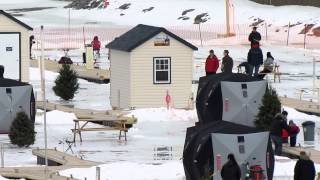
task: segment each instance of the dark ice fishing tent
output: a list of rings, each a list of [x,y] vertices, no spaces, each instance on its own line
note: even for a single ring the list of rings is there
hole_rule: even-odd
[[[1,134],[5,134],[9,132],[11,124],[16,116],[17,112],[23,111],[28,115],[30,119],[34,122],[35,118],[35,100],[32,86],[26,83],[21,82],[14,80],[2,78],[0,78],[0,132]]]
[[[247,168],[261,167],[261,172],[266,179],[272,180],[274,165],[274,156],[271,142],[268,132],[259,131],[258,129],[225,121],[214,121],[205,125],[198,125],[187,129],[187,132],[183,155],[183,161],[186,177],[187,180],[202,179],[207,179],[220,180],[221,176],[220,175],[221,166],[227,161],[227,156],[229,153],[233,153],[242,171],[242,175],[250,174],[250,172]],[[212,173],[216,174],[211,178],[209,178]]]
[[[200,78],[196,104],[199,122],[193,127],[187,129],[183,155],[183,163],[187,180],[195,180],[206,179],[221,180],[220,171],[223,165],[227,160],[227,154],[233,153],[241,168],[242,174],[241,180],[245,180],[248,175],[252,180],[262,178],[272,180],[274,167],[274,154],[269,134],[269,132],[262,131],[254,127],[254,119],[261,104],[262,98],[266,91],[267,86],[267,82],[244,74],[224,74],[222,73]]]
[[[258,111],[263,96],[266,90],[267,82],[244,74],[229,74],[219,73],[221,74],[212,75],[208,77],[204,77],[200,78],[197,96],[197,100],[196,105],[198,114],[199,122],[201,123],[205,123],[218,120],[230,121],[235,123],[250,126],[254,126],[253,121]]]

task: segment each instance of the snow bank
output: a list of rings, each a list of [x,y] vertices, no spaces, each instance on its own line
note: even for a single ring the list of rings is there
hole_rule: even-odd
[[[0,180],[8,180],[8,179],[1,176],[0,175]]]
[[[128,179],[132,180],[153,179],[169,180],[178,179],[184,179],[184,173],[183,166],[182,162],[176,161],[171,162],[160,165],[154,165],[140,164],[128,162],[123,162],[101,165],[101,179],[116,180]],[[292,160],[285,157],[280,157],[276,156],[276,161],[274,173],[274,180],[292,180],[294,173],[294,168],[297,160]],[[74,175],[72,176],[80,179],[84,179],[85,177],[89,180],[95,178],[96,174],[96,167],[85,169],[86,170],[80,168],[76,169],[71,169],[60,172],[60,174],[67,176]],[[320,165],[316,164],[316,171],[319,172],[320,170]]]
[[[135,180],[151,179],[172,180],[179,180],[184,178],[184,171],[182,163],[178,161],[171,162],[159,165],[145,164],[140,164],[128,162],[123,162],[101,165],[101,179],[116,180],[122,180],[126,179]],[[85,170],[80,168],[72,169],[67,170],[60,172],[61,175],[70,176],[70,174],[79,179],[84,179],[85,177],[89,180],[94,180],[96,176],[96,167],[85,169]]]
[[[292,120],[303,121],[301,122],[305,121],[309,121],[320,122],[320,117],[314,115],[310,115],[303,113],[299,112],[296,110],[292,108],[284,106],[284,108],[288,113],[288,120]]]
[[[171,109],[167,110],[166,108],[149,108],[145,109],[140,109],[134,110],[127,116],[131,116],[133,115],[138,118],[138,121],[141,122],[150,121],[154,122],[169,121],[195,121],[197,118],[196,110],[191,110],[175,109]]]
[[[48,112],[47,111],[46,116],[47,124],[58,125],[74,124],[73,123],[73,119],[77,119],[74,113],[68,113],[56,110]],[[37,117],[36,118],[36,123],[39,124],[43,124],[44,119],[44,115],[42,115]]]
[[[40,73],[40,69],[38,68],[30,68],[32,67],[29,68],[30,72],[30,81],[40,81],[41,79]],[[58,75],[58,73],[56,73],[49,71],[45,71],[45,79],[50,81],[54,81]]]
[[[294,175],[294,169],[296,162],[296,160],[292,160],[287,158],[281,157],[276,157],[276,162],[274,172],[274,180],[292,180]],[[320,166],[319,164],[315,164],[316,172],[319,172],[320,170]]]

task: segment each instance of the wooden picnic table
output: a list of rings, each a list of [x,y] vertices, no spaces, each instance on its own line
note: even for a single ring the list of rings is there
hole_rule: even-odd
[[[81,143],[82,141],[82,136],[81,132],[84,131],[102,131],[119,130],[119,140],[121,140],[122,134],[123,131],[124,133],[124,137],[126,142],[127,140],[126,134],[129,128],[129,127],[126,126],[131,124],[129,123],[127,118],[120,119],[122,118],[109,118],[93,119],[87,118],[89,119],[75,119],[73,120],[75,124],[74,127],[74,129],[71,129],[74,135],[74,139],[73,140],[75,144],[76,138],[76,134],[79,134],[80,140]],[[85,126],[89,123],[98,123],[104,126],[106,127],[94,128],[90,128]],[[79,123],[82,122],[82,124]]]

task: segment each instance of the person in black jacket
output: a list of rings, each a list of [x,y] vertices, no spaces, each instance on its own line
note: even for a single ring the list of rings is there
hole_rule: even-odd
[[[34,43],[35,45],[35,40],[33,39],[35,39],[34,35],[31,35],[29,38],[29,56],[31,60],[32,58],[32,47]]]
[[[287,111],[284,111],[281,113],[276,114],[276,115],[271,124],[270,134],[271,138],[274,143],[275,147],[275,155],[276,155],[280,156],[282,153],[282,129],[284,129],[288,131],[289,133],[290,129],[288,125],[286,120],[288,115]]]
[[[229,52],[228,50],[224,50],[224,56],[222,60],[221,71],[224,73],[232,73],[233,65],[233,59],[229,56]]]
[[[300,152],[300,157],[295,166],[294,171],[294,180],[314,180],[316,175],[314,163],[313,161],[309,159],[308,155],[303,151]]]
[[[248,40],[251,42],[251,47],[256,48],[260,46],[259,43],[260,39],[261,41],[261,36],[259,32],[257,31],[257,27],[253,27],[253,29],[249,36]]]
[[[223,166],[221,172],[221,176],[223,180],[240,180],[241,176],[241,171],[239,166],[235,159],[234,155],[233,154],[229,154],[228,156],[228,160]]]
[[[252,76],[254,70],[254,76],[257,76],[259,71],[260,66],[263,64],[263,55],[262,51],[259,47],[257,48],[252,48],[249,50],[247,60],[249,65],[251,65],[250,67],[250,71],[249,75]]]

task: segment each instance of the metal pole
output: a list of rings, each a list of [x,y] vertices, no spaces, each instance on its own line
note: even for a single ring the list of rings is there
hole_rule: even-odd
[[[307,30],[307,25],[305,23],[304,32],[304,49],[306,49],[306,37],[307,33],[306,28]]]
[[[68,12],[68,32],[70,36],[70,29],[71,19],[70,21],[71,14],[71,10],[69,7]]]
[[[290,29],[290,21],[288,25],[287,36],[287,47],[289,45],[289,41]]]
[[[3,144],[1,144],[1,167],[4,168],[4,153]]]
[[[200,25],[201,27],[201,22],[199,22],[199,33],[200,37],[201,45],[203,48],[203,44],[201,31]]]
[[[229,0],[225,0],[226,4],[226,35],[229,36],[230,34],[230,13],[229,15],[230,11],[229,13],[229,7],[230,3]]]
[[[316,74],[316,61],[314,57],[313,60],[313,97],[315,92],[315,88]]]
[[[266,21],[265,23],[265,31],[266,41],[268,41],[268,25]]]
[[[48,179],[47,169],[48,165],[47,150],[47,129],[46,114],[47,104],[46,100],[45,87],[45,69],[44,54],[43,37],[43,26],[41,26],[41,32],[40,36],[41,42],[41,68],[40,66],[41,74],[41,80],[42,98],[43,102],[44,116],[44,134],[45,152],[45,179]]]
[[[101,172],[100,169],[101,171],[100,167],[96,167],[96,180],[100,180],[100,174]]]

